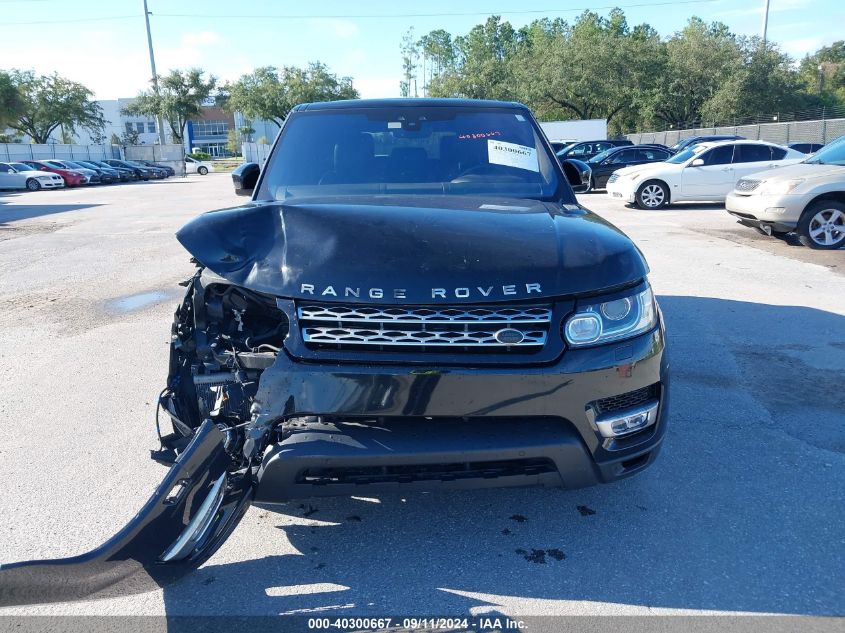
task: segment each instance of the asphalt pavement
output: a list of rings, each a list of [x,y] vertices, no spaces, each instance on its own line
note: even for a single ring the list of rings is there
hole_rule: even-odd
[[[845,497],[845,251],[820,253],[740,227],[717,205],[692,205],[651,212],[629,209],[599,193],[581,196],[582,202],[625,230],[644,252],[666,321],[672,378],[669,426],[662,453],[652,469],[622,482],[578,491],[523,489],[297,500],[274,510],[253,507],[223,548],[192,576],[162,591],[115,599],[0,610],[0,614],[138,614],[529,615],[746,613],[831,615],[845,613],[843,542]],[[238,203],[226,174],[107,187],[0,195],[0,416],[4,430],[0,450],[0,562],[77,554],[104,542],[135,514],[167,470],[149,460],[148,450],[157,446],[153,421],[156,397],[166,378],[170,320],[182,289],[176,284],[194,271],[173,233],[197,213]]]

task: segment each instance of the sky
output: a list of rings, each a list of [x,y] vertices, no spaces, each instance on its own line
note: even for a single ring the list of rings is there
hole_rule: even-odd
[[[725,22],[737,34],[760,35],[764,0],[617,0],[555,0],[434,0],[416,1],[378,0],[299,2],[284,0],[148,0],[157,71],[162,74],[173,68],[200,67],[223,80],[233,80],[259,66],[303,65],[318,59],[340,75],[351,77],[363,97],[398,97],[401,72],[400,40],[410,26],[418,36],[440,27],[454,34],[463,34],[492,14],[500,15],[518,27],[542,17],[573,19],[587,7],[605,16],[613,5],[624,9],[630,26],[646,21],[665,37],[682,28],[690,16]],[[131,97],[149,86],[150,69],[142,0],[0,0],[0,68],[31,69],[44,74],[54,72],[88,86],[100,100]],[[844,37],[845,3],[841,0],[770,0],[768,36],[795,59]]]

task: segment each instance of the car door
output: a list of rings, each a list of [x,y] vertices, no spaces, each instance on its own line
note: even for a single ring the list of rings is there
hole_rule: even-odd
[[[0,163],[0,189],[15,189],[23,187],[22,179],[18,173],[10,166],[4,163]]]
[[[778,161],[785,153],[779,154],[777,158],[773,160],[773,156],[772,147],[764,144],[742,143],[735,146],[734,159],[733,163],[734,169],[734,179],[733,184],[742,177],[761,171],[779,166]]]
[[[614,152],[604,160],[594,173],[593,176],[597,188],[605,187],[611,174],[617,170],[632,165],[637,164],[637,155],[636,150],[629,150],[627,149]]]
[[[725,198],[732,189],[734,184],[733,169],[732,161],[734,149],[734,145],[720,145],[699,153],[683,170],[681,177],[681,197],[692,200],[716,200]],[[692,165],[700,160],[704,163]]]

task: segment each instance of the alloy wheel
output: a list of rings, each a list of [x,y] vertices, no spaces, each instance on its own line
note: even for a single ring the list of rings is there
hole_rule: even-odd
[[[665,195],[663,188],[657,184],[651,184],[644,187],[641,193],[641,199],[645,205],[650,208],[658,207],[664,203]]]
[[[810,221],[808,231],[810,238],[817,244],[824,246],[833,246],[845,239],[845,213],[837,209],[823,209],[816,213]]]

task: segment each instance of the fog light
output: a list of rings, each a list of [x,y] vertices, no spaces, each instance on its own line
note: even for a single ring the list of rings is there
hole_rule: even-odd
[[[656,423],[659,403],[656,399],[640,406],[600,416],[596,420],[596,424],[603,437],[610,438],[624,436],[644,429]]]

